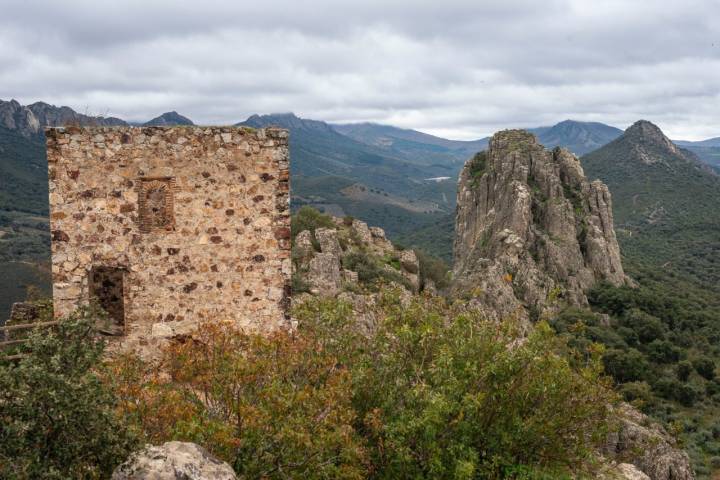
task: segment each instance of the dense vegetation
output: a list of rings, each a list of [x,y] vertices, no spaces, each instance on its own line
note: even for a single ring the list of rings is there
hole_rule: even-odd
[[[11,303],[25,298],[25,285],[39,285],[45,292],[49,292],[49,276],[45,269],[36,267],[36,264],[48,265],[50,253],[50,239],[48,221],[48,191],[47,164],[43,137],[37,136],[27,138],[16,131],[0,127],[0,326],[9,314]]]
[[[572,473],[593,475],[595,453],[610,428],[611,407],[616,400],[601,372],[600,356],[579,357],[543,323],[522,344],[513,344],[518,332],[514,322],[490,323],[474,314],[446,306],[443,300],[417,297],[410,303],[401,303],[397,292],[387,291],[378,301],[379,321],[372,333],[359,331],[349,306],[334,300],[309,302],[297,308],[298,331],[278,331],[270,335],[250,334],[220,322],[203,324],[190,340],[167,344],[161,351],[160,363],[147,364],[131,354],[100,363],[105,341],[93,334],[93,325],[103,317],[93,310],[82,310],[62,322],[56,329],[35,331],[23,349],[27,356],[17,364],[0,359],[0,477],[11,479],[105,478],[141,442],[159,443],[173,439],[197,442],[231,464],[243,478],[469,478],[569,479]]]
[[[0,478],[11,480],[51,480],[108,478],[115,467],[122,462],[137,444],[131,430],[117,413],[115,396],[101,380],[98,370],[102,370],[101,359],[105,343],[94,335],[94,326],[99,314],[91,309],[83,309],[66,319],[55,329],[38,329],[30,334],[28,342],[18,350],[27,356],[18,362],[5,361],[3,355],[11,352],[0,352]],[[43,319],[50,318],[47,310]]]
[[[613,396],[601,374],[599,355],[571,364],[568,347],[542,323],[523,344],[508,348],[517,334],[514,323],[497,324],[445,306],[442,300],[416,299],[404,306],[393,292],[380,298],[379,323],[370,337],[358,333],[348,306],[333,300],[312,302],[297,308],[298,332],[277,332],[270,336],[250,335],[219,324],[204,325],[195,341],[172,345],[163,352],[164,373],[131,357],[115,362],[111,378],[122,402],[122,411],[133,419],[152,443],[176,439],[196,441],[228,462],[246,478],[568,478],[571,472],[591,472],[596,446],[605,439]]]
[[[566,310],[550,321],[554,328],[569,340],[569,344],[580,350],[591,344],[602,343],[607,347],[603,360],[606,372],[612,376],[625,399],[633,403],[646,413],[659,420],[682,439],[700,478],[704,478],[720,466],[720,377],[716,377],[716,367],[720,361],[720,309],[717,304],[710,304],[693,290],[642,277],[642,286],[636,288],[601,285],[592,290],[589,298],[594,311],[572,308]]]

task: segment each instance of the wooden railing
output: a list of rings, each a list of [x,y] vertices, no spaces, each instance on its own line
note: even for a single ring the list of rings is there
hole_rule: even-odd
[[[23,324],[7,325],[0,328],[0,332],[7,332],[27,330],[35,328],[41,328],[54,326],[59,324],[59,321],[47,321],[45,322],[40,322]],[[27,342],[27,338],[19,338],[21,339],[4,340],[0,341],[0,350]],[[10,355],[1,358],[8,360],[17,360],[23,357],[22,353],[15,355]]]

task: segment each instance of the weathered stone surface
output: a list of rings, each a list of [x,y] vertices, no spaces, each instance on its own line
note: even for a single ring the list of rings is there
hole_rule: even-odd
[[[301,264],[307,264],[315,253],[314,247],[312,241],[313,237],[311,231],[305,230],[296,235],[293,249],[294,253],[299,259]]]
[[[394,250],[393,244],[385,237],[385,232],[382,228],[378,227],[370,227],[370,230],[372,238],[372,246],[378,251],[390,251]]]
[[[350,270],[344,269],[343,269],[342,273],[343,279],[344,281],[352,283],[357,283],[358,281],[358,273]]]
[[[651,480],[648,476],[632,464],[624,463],[619,464],[615,462],[610,461],[596,473],[596,478],[599,480]]]
[[[315,231],[315,237],[320,245],[321,252],[331,254],[339,258],[342,254],[342,250],[338,240],[337,231],[336,229],[326,228],[317,228]]]
[[[147,446],[143,449],[132,454],[126,462],[117,467],[112,476],[112,480],[236,480],[237,477],[230,465],[217,459],[209,454],[204,448],[192,443],[174,441],[165,443],[161,446]]]
[[[651,480],[651,478],[636,467],[631,464],[624,463],[617,466],[617,472],[623,479],[630,480]]]
[[[338,257],[330,253],[318,253],[309,261],[309,268],[307,276],[307,280],[311,286],[312,293],[323,296],[335,296],[339,291],[341,284],[340,262]]]
[[[121,345],[134,345],[167,335],[167,328],[152,325],[169,321],[195,324],[207,320],[224,320],[249,329],[272,330],[284,326],[287,302],[276,294],[289,284],[291,270],[288,204],[288,177],[289,157],[286,132],[275,129],[255,130],[245,128],[180,126],[176,127],[127,127],[55,128],[47,130],[52,241],[54,314],[65,315],[101,290],[118,305],[114,310],[123,325]],[[89,277],[100,268],[106,269],[96,283]]]
[[[414,250],[407,249],[400,252],[400,262],[403,269],[408,272],[415,274],[419,272],[419,262]]]
[[[368,226],[365,222],[355,219],[354,219],[352,223],[352,227],[357,234],[361,242],[368,245],[372,244],[372,235],[370,230]]]
[[[357,294],[350,292],[342,292],[337,297],[341,302],[345,302],[352,306],[354,318],[357,323],[363,332],[367,334],[374,332],[376,323],[376,315],[375,311],[376,303],[376,296],[372,295]]]
[[[652,480],[693,480],[695,476],[692,470],[688,454],[678,448],[674,439],[658,424],[652,421],[648,417],[631,407],[626,405],[619,412],[620,427],[618,431],[610,435],[604,449],[604,454],[619,461],[632,464],[645,474]]]
[[[600,181],[588,183],[578,159],[565,149],[545,150],[532,134],[517,129],[497,133],[491,139],[488,151],[477,155],[466,164],[459,181],[452,295],[468,298],[492,317],[520,316],[526,318],[540,315],[554,309],[558,300],[582,306],[588,302],[584,292],[601,279],[617,285],[626,282],[613,225],[610,192]]]

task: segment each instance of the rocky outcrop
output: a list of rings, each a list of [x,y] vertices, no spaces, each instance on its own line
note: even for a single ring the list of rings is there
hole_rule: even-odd
[[[37,102],[30,105],[24,106],[15,100],[5,101],[0,100],[0,126],[13,130],[19,131],[23,136],[28,137],[41,134],[44,127],[53,126],[124,126],[128,124],[120,119],[112,117],[92,116],[80,114],[67,106],[58,107],[42,102]]]
[[[467,299],[484,310],[488,316],[499,318],[515,315],[533,319],[556,308],[561,303],[587,305],[585,291],[599,281],[604,280],[616,285],[626,282],[614,229],[609,189],[600,181],[588,182],[577,157],[565,149],[546,150],[533,135],[521,130],[509,130],[496,133],[490,141],[489,149],[478,154],[465,165],[459,179],[454,250],[454,276],[452,295]]]
[[[677,446],[675,440],[658,424],[652,421],[646,416],[635,409],[626,405],[619,412],[620,424],[618,430],[610,435],[604,449],[605,455],[618,461],[630,463],[636,467],[652,480],[691,480],[695,478],[688,455]]]
[[[388,282],[400,283],[411,292],[418,292],[420,288],[419,261],[413,250],[399,250],[386,238],[384,230],[378,227],[369,227],[366,223],[356,219],[347,225],[339,218],[332,218],[336,228],[321,227],[312,231],[306,230],[297,234],[292,247],[295,272],[308,286],[311,294],[320,296],[333,297],[342,291],[356,292],[363,289],[374,280],[366,277],[383,277]],[[367,270],[363,279],[353,268],[359,268]]]
[[[147,446],[143,449],[132,454],[129,459],[115,470],[112,476],[112,480],[236,480],[237,478],[233,470],[228,464],[213,457],[204,449],[195,444],[191,443],[173,441],[165,443],[161,446]]]

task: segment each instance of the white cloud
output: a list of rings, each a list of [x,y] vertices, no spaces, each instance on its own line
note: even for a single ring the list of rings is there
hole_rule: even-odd
[[[330,121],[376,121],[466,139],[482,137],[500,128],[549,124],[568,118],[599,121],[623,127],[642,117],[657,123],[672,137],[694,139],[720,135],[720,86],[720,35],[710,20],[717,0],[662,1],[608,1],[576,0],[480,2],[474,1],[417,2],[405,1],[293,1],[245,2],[214,0],[187,2],[160,0],[105,2],[85,0],[45,1],[5,0],[0,25],[0,99],[16,98],[25,104],[39,100],[133,120],[146,120],[164,111],[176,110],[199,123],[234,123],[254,113],[293,111],[302,116]]]

